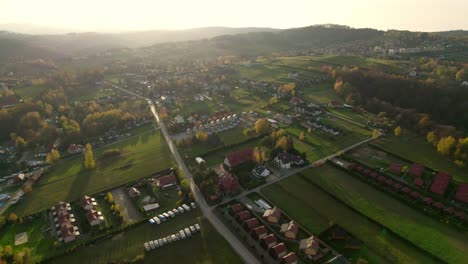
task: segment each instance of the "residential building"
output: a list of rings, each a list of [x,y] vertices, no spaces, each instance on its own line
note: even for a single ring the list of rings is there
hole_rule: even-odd
[[[317,254],[319,250],[319,241],[317,237],[316,236],[312,236],[306,239],[302,239],[300,242],[299,248],[301,252],[302,252],[306,255],[310,255],[313,256]]]
[[[261,237],[261,242],[260,242],[263,248],[268,249],[277,244],[277,239],[275,235],[274,234],[271,234],[267,235],[262,238]]]
[[[273,164],[277,167],[283,169],[289,169],[293,167],[297,167],[301,166],[305,164],[305,162],[300,156],[296,155],[286,152],[279,152],[275,158],[274,157]]]
[[[233,153],[231,153],[224,158],[224,164],[230,169],[245,163],[248,162],[253,161],[253,151],[251,148],[247,148]]]
[[[81,200],[81,205],[84,210],[89,210],[93,209],[93,207],[97,205],[97,204],[94,198],[88,196],[84,196]]]
[[[101,212],[91,209],[86,213],[86,217],[88,221],[91,226],[95,226],[100,224],[104,222],[104,217],[103,217]]]
[[[265,210],[263,217],[264,220],[270,223],[278,224],[280,220],[281,216],[281,210],[277,207],[273,207],[275,208]]]
[[[299,229],[299,225],[293,220],[288,223],[281,225],[280,233],[285,237],[289,239],[296,239],[297,234]]]
[[[280,243],[271,247],[269,251],[271,256],[275,259],[279,259],[287,254],[288,251],[284,243]]]
[[[268,231],[266,227],[262,225],[262,226],[257,227],[251,230],[251,235],[254,239],[259,240],[264,237],[267,236]]]
[[[281,256],[280,263],[283,264],[297,264],[298,260],[298,259],[297,255],[293,252],[289,252],[289,253],[282,257]]]
[[[141,195],[140,191],[136,188],[134,187],[132,187],[128,189],[128,193],[131,198],[135,198],[141,196]]]
[[[171,173],[170,175],[166,175],[161,177],[157,179],[156,183],[159,188],[163,189],[163,190],[177,185],[177,177],[174,175],[176,174]]]

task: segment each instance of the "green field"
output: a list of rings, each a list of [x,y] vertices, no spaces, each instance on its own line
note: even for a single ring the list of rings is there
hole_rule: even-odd
[[[297,175],[267,187],[262,190],[264,194],[293,218],[299,222],[310,231],[315,234],[319,234],[334,224],[338,224],[354,236],[363,241],[364,246],[358,253],[353,256],[355,261],[359,256],[373,263],[438,263],[421,250],[406,242],[399,237],[389,232],[383,227],[351,209],[328,194],[313,184],[301,175]],[[312,171],[308,171],[305,175],[311,175]],[[329,175],[323,174],[326,178]],[[321,171],[318,175],[322,175]]]
[[[461,182],[468,182],[468,169],[459,167],[454,164],[453,161],[437,152],[435,147],[425,141],[425,139],[421,137],[413,135],[406,134],[400,137],[390,136],[384,137],[376,141],[375,144],[385,150],[396,155],[412,161],[418,162],[434,169],[448,172],[453,175],[454,180]]]
[[[468,233],[456,229],[446,224],[442,223],[407,205],[382,192],[342,171],[329,165],[324,165],[323,167],[311,169],[304,173],[305,178],[321,186],[344,202],[370,218],[380,223],[389,229],[410,241],[414,244],[449,263],[467,263],[466,253],[468,250]]]
[[[232,129],[218,133],[218,136],[220,139],[224,144],[224,145],[228,145],[239,144],[257,135],[247,135],[247,136],[243,134],[243,131],[245,127],[241,126],[239,126]]]
[[[30,86],[15,88],[13,89],[16,94],[20,96],[23,100],[28,101],[32,100],[32,99],[37,97],[43,92],[47,90],[49,88],[45,85],[33,85],[35,86]]]
[[[88,263],[98,264],[99,263],[107,263],[114,261],[130,260],[134,258],[138,255],[144,256],[144,263],[243,263],[240,259],[224,239],[211,225],[205,218],[200,217],[198,211],[194,211],[180,215],[166,223],[159,225],[151,225],[146,223],[117,235],[108,240],[87,247],[81,248],[67,256],[58,258],[50,263],[57,263],[82,264],[84,259]],[[144,251],[143,243],[150,240],[161,238],[179,231],[179,230],[195,223],[200,223],[201,227],[201,232],[188,239],[179,241],[173,243],[149,252]]]
[[[90,195],[99,192],[121,185],[139,178],[149,176],[154,173],[171,167],[172,161],[168,148],[160,132],[151,130],[118,143],[96,150],[95,153],[97,168],[91,171],[85,170],[82,165],[83,156],[79,155],[61,161],[42,177],[31,193],[26,194],[22,200],[11,209],[19,215],[27,215],[50,207],[60,201],[74,201],[86,194]],[[122,150],[121,157],[104,160],[100,157],[104,150],[118,148]]]

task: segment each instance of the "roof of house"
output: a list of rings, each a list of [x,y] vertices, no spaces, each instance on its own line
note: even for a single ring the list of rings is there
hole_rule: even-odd
[[[98,211],[92,209],[90,210],[86,213],[86,217],[89,223],[90,223],[96,220],[100,220],[99,219]]]
[[[443,208],[443,204],[440,202],[435,202],[434,204],[433,202],[433,207],[437,208],[438,209],[442,209]]]
[[[445,172],[438,172],[434,178],[434,179],[430,188],[430,191],[434,193],[439,195],[443,195],[445,192],[448,185],[450,181],[452,176],[449,174]]]
[[[458,187],[455,196],[455,198],[460,201],[466,203],[468,203],[468,183],[460,183]]]
[[[236,219],[240,220],[238,221],[243,221],[247,219],[251,218],[251,213],[247,210],[240,212],[236,214]]]
[[[266,227],[262,225],[263,226],[259,226],[253,229],[252,231],[255,235],[259,236],[263,234],[266,234],[268,231]]]
[[[220,182],[221,186],[225,193],[233,193],[237,192],[240,188],[240,184],[239,184],[238,180],[229,173],[225,173],[223,177],[221,178]]]
[[[277,239],[275,235],[274,234],[270,234],[266,236],[261,239],[265,245],[268,245],[272,243],[277,241]]]
[[[283,233],[287,232],[291,232],[296,235],[299,229],[299,225],[293,220],[288,223],[281,225],[281,229],[280,232]]]
[[[242,150],[228,154],[226,157],[230,167],[234,167],[247,162],[253,160],[253,151],[251,148],[247,148]]]
[[[423,173],[424,169],[424,166],[418,163],[413,163],[410,168],[409,170],[409,174],[410,174],[417,177],[421,177]]]
[[[300,162],[304,160],[300,157],[301,156],[296,155],[286,152],[281,152],[277,154],[277,158],[283,162],[283,163],[296,162]]]
[[[0,98],[0,107],[4,107],[13,106],[21,102],[21,99],[14,95],[10,96],[8,96],[6,97]]]
[[[91,197],[85,195],[82,199],[81,202],[82,207],[85,207],[89,205],[92,205],[92,202]]]
[[[414,179],[413,182],[415,185],[420,187],[424,185],[424,180],[422,178],[418,177]]]
[[[264,215],[263,213],[263,218],[272,217],[278,218],[278,220],[281,216],[281,210],[277,207],[276,207],[269,209],[265,210]]]
[[[134,187],[130,187],[128,191],[131,196],[140,195],[140,191]]]
[[[172,185],[177,183],[177,177],[173,174],[169,174],[171,175],[166,175],[162,177],[158,178],[158,186],[163,186]]]
[[[245,208],[239,203],[236,204],[232,205],[231,204],[230,209],[234,214],[239,212]]]
[[[319,248],[319,241],[316,236],[310,236],[310,237],[306,239],[302,239],[300,242],[300,247],[299,245],[300,250],[303,250],[311,248],[315,250],[318,250]]]
[[[431,197],[425,197],[423,200],[423,202],[430,205],[431,203],[432,205],[432,201],[433,201]]]
[[[414,198],[419,198],[420,197],[420,193],[416,191],[414,191],[410,193],[410,196]]]
[[[285,264],[289,264],[297,262],[298,259],[296,254],[293,252],[289,252],[289,253],[281,258],[281,262]]]
[[[389,170],[393,172],[394,173],[401,173],[402,168],[403,166],[401,164],[393,163],[389,166]]]
[[[258,226],[259,226],[259,222],[257,218],[251,218],[249,219],[245,221],[244,220],[244,224],[247,228],[252,229]]]
[[[272,247],[270,248],[272,249],[270,249],[277,258],[281,253],[288,251],[287,250],[287,249],[284,243],[280,243]]]

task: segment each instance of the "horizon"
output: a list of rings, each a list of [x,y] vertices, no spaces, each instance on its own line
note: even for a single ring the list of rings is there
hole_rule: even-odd
[[[345,1],[336,1],[332,3],[315,3],[304,0],[292,0],[288,2],[289,9],[285,10],[283,5],[262,0],[253,3],[243,0],[233,3],[220,4],[213,0],[202,0],[195,3],[181,0],[169,2],[142,0],[137,0],[130,2],[117,2],[104,0],[94,3],[90,0],[85,0],[75,4],[65,4],[61,1],[55,0],[46,0],[39,3],[35,1],[25,0],[3,0],[0,6],[4,13],[0,19],[0,26],[12,25],[35,28],[52,31],[59,31],[63,33],[84,32],[115,33],[157,30],[185,30],[197,28],[216,27],[242,28],[249,27],[283,29],[305,27],[312,25],[330,24],[345,25],[355,28],[371,28],[381,30],[402,30],[428,32],[459,30],[468,30],[468,22],[465,18],[465,14],[468,9],[468,3],[460,0],[438,1],[431,1],[430,7],[426,1],[416,0],[409,3],[403,0],[397,0],[390,3],[383,1],[372,1],[364,0],[351,2]],[[392,14],[398,14],[397,18]],[[23,8],[28,5],[28,9]]]

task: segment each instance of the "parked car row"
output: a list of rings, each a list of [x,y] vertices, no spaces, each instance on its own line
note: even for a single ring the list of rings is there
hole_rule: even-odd
[[[184,213],[189,211],[193,208],[194,210],[196,207],[196,205],[193,201],[191,204],[191,207],[186,204],[184,204],[178,207],[168,211],[164,213],[159,214],[159,215],[154,217],[149,220],[150,224],[160,224],[165,221],[175,217],[176,215]]]
[[[201,227],[198,223],[197,224],[190,226],[178,231],[177,233],[169,235],[166,237],[150,241],[144,243],[144,247],[146,251],[149,251],[177,241],[190,238],[193,235],[200,231]]]

